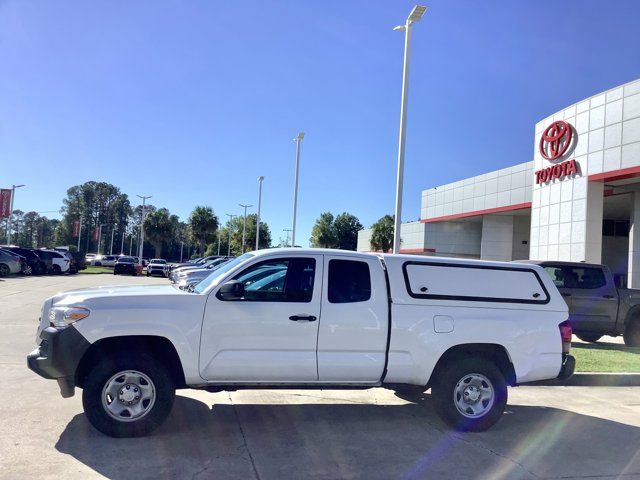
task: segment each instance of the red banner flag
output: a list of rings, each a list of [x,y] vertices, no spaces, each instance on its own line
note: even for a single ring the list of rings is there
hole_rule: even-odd
[[[94,241],[98,241],[99,235],[99,227],[95,227],[94,230],[93,235]]]
[[[0,189],[0,218],[9,218],[11,215],[11,201],[12,189]]]
[[[79,220],[75,220],[73,224],[73,237],[78,237],[80,233],[80,222]]]

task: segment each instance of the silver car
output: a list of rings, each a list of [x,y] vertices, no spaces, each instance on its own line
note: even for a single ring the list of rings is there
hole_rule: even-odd
[[[0,249],[0,277],[6,276],[10,274],[19,273],[22,269],[22,262],[19,256],[13,254],[7,251]]]

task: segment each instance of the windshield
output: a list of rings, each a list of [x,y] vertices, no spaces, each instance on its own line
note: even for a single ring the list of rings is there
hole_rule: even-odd
[[[135,260],[131,257],[122,257],[118,259],[118,263],[133,263],[134,261]]]
[[[253,257],[254,255],[250,253],[246,253],[222,265],[205,278],[194,287],[194,291],[197,293],[201,293],[216,282],[216,280],[240,264]]]

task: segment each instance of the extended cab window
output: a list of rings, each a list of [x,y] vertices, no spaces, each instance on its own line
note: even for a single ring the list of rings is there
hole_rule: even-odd
[[[371,281],[369,267],[366,262],[346,260],[329,260],[328,283],[328,299],[330,303],[348,303],[361,302],[369,300],[371,296]]]
[[[251,266],[233,278],[243,283],[245,291],[243,300],[250,301],[310,302],[312,298],[315,273],[315,260],[308,258],[290,258],[286,259],[268,260]]]

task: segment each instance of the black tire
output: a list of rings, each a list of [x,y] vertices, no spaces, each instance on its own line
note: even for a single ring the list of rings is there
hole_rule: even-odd
[[[30,265],[26,264],[24,264],[22,270],[23,275],[28,276],[32,275],[33,273],[33,269]]]
[[[53,274],[54,274],[58,275],[62,273],[61,268],[59,265],[55,264],[52,266],[52,270]]]
[[[498,367],[491,361],[483,357],[458,358],[446,365],[437,372],[437,377],[432,386],[432,395],[435,410],[442,420],[454,429],[462,431],[483,431],[494,425],[501,417],[505,409],[508,395],[507,390],[507,383],[504,376]],[[493,404],[488,399],[486,406],[482,395],[477,403],[485,406],[487,411],[474,417],[462,414],[456,405],[456,386],[470,374],[478,374],[488,380],[489,387],[493,389]],[[469,414],[473,407],[469,406]],[[486,384],[483,380],[482,385]]]
[[[109,358],[105,358],[90,371],[85,380],[82,399],[84,411],[90,423],[99,431],[106,435],[113,437],[138,437],[147,435],[162,424],[171,411],[175,396],[175,386],[167,369],[157,360],[146,354],[140,354],[135,357],[121,354],[115,354]],[[155,400],[147,413],[138,420],[130,421],[120,421],[109,415],[102,403],[102,393],[103,389],[112,377],[120,372],[134,370],[148,376],[151,380],[155,389]]]
[[[628,323],[625,329],[623,337],[626,345],[630,347],[640,347],[640,318],[636,318]]]
[[[10,273],[10,268],[5,264],[0,264],[0,277],[8,276],[11,272]]]
[[[576,336],[584,342],[595,343],[603,336],[599,334],[576,334]]]

